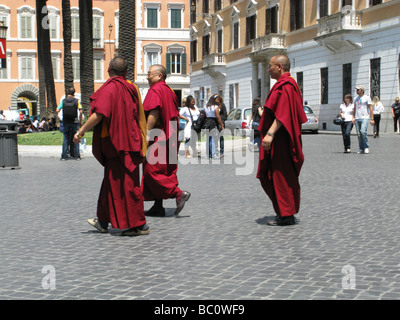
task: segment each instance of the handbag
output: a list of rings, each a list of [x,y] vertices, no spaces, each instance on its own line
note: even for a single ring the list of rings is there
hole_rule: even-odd
[[[252,126],[250,127],[254,130],[258,130],[259,124],[260,123],[256,121],[252,121]]]
[[[344,122],[344,120],[340,115],[339,113],[333,120],[333,123],[336,125],[342,125]]]
[[[202,112],[201,112],[197,120],[196,121],[192,121],[192,129],[196,132],[198,133],[203,129],[205,121],[205,115],[204,111]]]
[[[182,119],[179,119],[179,131],[181,131],[185,129],[187,123],[186,120]]]

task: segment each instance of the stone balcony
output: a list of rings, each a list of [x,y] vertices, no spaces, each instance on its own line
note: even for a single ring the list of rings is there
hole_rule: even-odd
[[[276,54],[280,53],[284,53],[286,50],[285,46],[286,40],[286,36],[281,34],[270,34],[251,40],[252,47],[252,51],[249,55],[254,61],[259,60],[264,60],[269,57]]]
[[[362,44],[361,42],[362,20],[362,15],[360,11],[345,9],[341,12],[318,19],[318,35],[313,39],[321,45],[325,46],[330,50],[334,52],[338,51],[344,47],[361,48]]]
[[[226,54],[224,53],[213,53],[203,57],[203,65],[202,70],[206,73],[215,78],[216,77],[225,77],[226,75]]]

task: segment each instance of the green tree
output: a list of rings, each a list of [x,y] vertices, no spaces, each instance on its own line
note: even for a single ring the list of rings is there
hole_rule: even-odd
[[[93,20],[92,16],[93,0],[79,0],[79,17],[80,39],[80,72],[81,100],[84,114],[88,114],[90,110],[90,97],[94,91],[93,55]]]
[[[38,62],[39,84],[39,95],[40,115],[43,117],[54,117],[55,115],[57,105],[56,100],[54,80],[51,55],[50,30],[49,26],[50,26],[47,7],[46,4],[47,0],[36,0],[36,7],[37,15],[36,13],[37,36]]]
[[[127,79],[133,81],[135,80],[135,69],[136,29],[136,11],[135,0],[120,0],[119,3],[119,55],[123,57],[127,60],[128,66],[128,70]]]
[[[62,10],[63,30],[64,52],[64,91],[66,92],[67,89],[73,87],[74,83],[73,67],[72,63],[71,42],[72,37],[71,20],[71,13],[70,0],[62,0]]]

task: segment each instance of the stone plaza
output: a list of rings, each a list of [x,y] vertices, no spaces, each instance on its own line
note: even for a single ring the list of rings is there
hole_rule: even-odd
[[[300,176],[302,199],[298,225],[283,227],[266,226],[266,221],[275,215],[271,204],[256,178],[258,152],[229,149],[224,160],[186,164],[181,156],[178,174],[181,189],[190,191],[192,195],[179,216],[174,217],[175,200],[166,200],[167,217],[147,217],[151,235],[136,237],[121,237],[118,230],[113,229],[107,234],[99,234],[85,221],[95,215],[99,190],[103,175],[103,167],[91,156],[86,156],[80,161],[64,161],[44,151],[35,155],[20,155],[20,169],[0,171],[1,191],[0,222],[0,299],[7,300],[29,299],[38,300],[263,300],[375,300],[400,299],[400,210],[399,206],[400,172],[398,165],[400,157],[400,136],[392,133],[381,134],[380,138],[369,138],[371,154],[363,155],[357,154],[357,136],[352,136],[352,154],[344,154],[341,134],[303,134],[305,162]],[[249,170],[244,174],[238,174],[235,155],[245,153],[250,156],[245,157]],[[145,202],[146,210],[153,204]]]

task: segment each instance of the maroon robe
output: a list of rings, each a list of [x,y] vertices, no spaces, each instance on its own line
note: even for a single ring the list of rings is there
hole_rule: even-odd
[[[303,100],[298,86],[296,82],[290,75],[290,73],[284,73],[270,90],[264,106],[264,111],[258,128],[261,133],[261,139],[263,139],[275,119],[279,120],[283,126],[276,132],[272,145],[271,150],[267,151],[262,148],[260,149],[259,162],[257,177],[259,179],[264,190],[271,200],[275,211],[277,215],[282,217],[291,216],[299,212],[300,204],[300,187],[298,179],[304,160],[304,156],[302,151],[301,126],[307,119],[303,107]]]
[[[150,142],[146,160],[143,164],[142,191],[145,201],[158,200],[176,198],[180,191],[178,184],[177,174],[178,152],[178,120],[179,114],[177,96],[169,86],[163,80],[150,87],[143,103],[144,110],[147,113],[159,107],[160,113],[160,121],[157,122],[156,128],[161,129],[163,134],[155,138],[155,142]]]
[[[100,222],[110,222],[114,228],[125,229],[141,226],[146,223],[143,199],[140,186],[139,165],[143,160],[146,153],[145,126],[145,118],[140,96],[136,86],[121,77],[112,77],[91,96],[91,113],[98,113],[104,116],[101,122],[94,127],[93,140],[93,153],[96,158],[104,167],[104,176],[98,201],[97,216]]]

